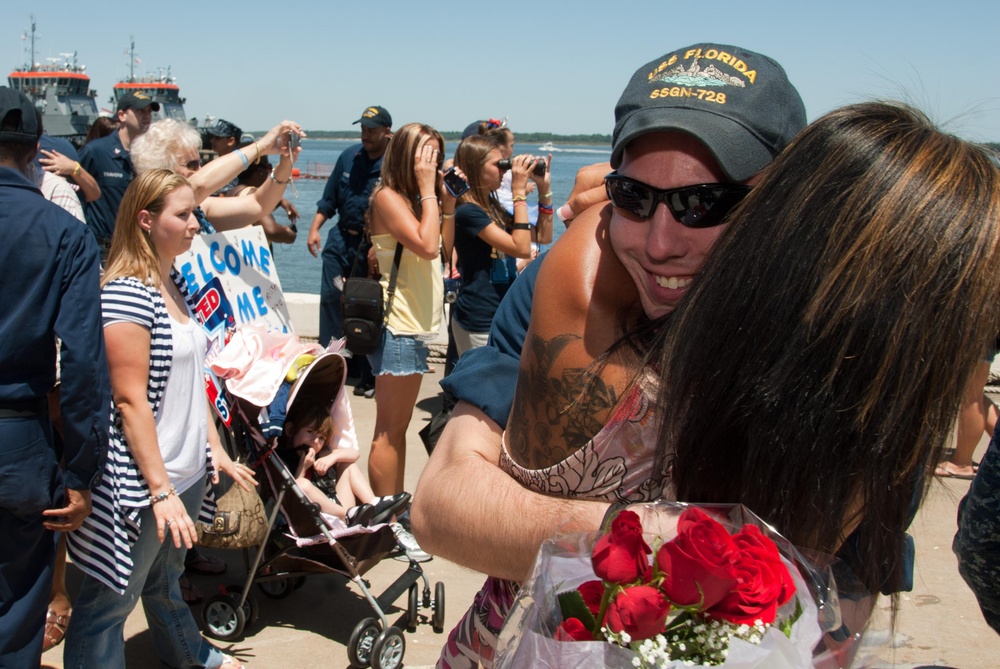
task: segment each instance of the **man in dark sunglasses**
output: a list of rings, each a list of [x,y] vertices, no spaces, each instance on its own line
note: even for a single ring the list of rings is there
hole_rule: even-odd
[[[512,603],[517,581],[528,575],[539,545],[557,529],[598,529],[611,501],[653,499],[668,491],[668,481],[652,470],[656,420],[636,421],[636,428],[614,432],[625,418],[623,398],[655,397],[655,382],[635,388],[656,370],[633,370],[615,352],[605,356],[622,334],[622,326],[669,315],[687,293],[724,229],[727,216],[749,191],[755,177],[805,125],[805,110],[798,94],[776,61],[732,45],[700,44],[670,52],[635,72],[616,106],[612,156],[601,185],[609,201],[580,215],[543,260],[532,263],[513,286],[495,316],[489,346],[467,353],[442,385],[460,400],[422,476],[411,511],[414,533],[428,551],[489,574],[490,579],[444,648],[444,667],[491,659],[495,635],[479,621],[494,619]],[[501,427],[508,429],[502,450]]]

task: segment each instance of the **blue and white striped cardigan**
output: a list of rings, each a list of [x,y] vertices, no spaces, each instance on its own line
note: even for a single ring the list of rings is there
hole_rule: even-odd
[[[138,468],[123,435],[121,413],[112,405],[108,456],[100,484],[92,492],[92,511],[80,528],[68,534],[68,550],[75,564],[85,572],[123,595],[132,572],[131,548],[139,536],[141,511],[150,505],[148,487]],[[155,416],[161,403],[171,367],[173,351],[170,322],[162,294],[134,278],[117,278],[102,289],[102,315],[105,326],[114,322],[130,322],[140,324],[150,331],[150,370],[147,388],[147,398]],[[210,485],[208,494],[198,520],[210,523],[214,512],[214,497]],[[192,299],[183,280],[176,272],[172,272],[172,278],[189,306],[193,308]],[[210,451],[206,442],[208,477],[212,474]]]

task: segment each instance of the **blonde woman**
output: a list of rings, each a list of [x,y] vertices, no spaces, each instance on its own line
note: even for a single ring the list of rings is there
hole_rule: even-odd
[[[199,229],[194,191],[183,177],[166,169],[145,171],[130,184],[119,209],[108,262],[102,281],[102,311],[114,407],[108,460],[101,484],[93,492],[93,513],[69,538],[69,552],[84,576],[66,638],[65,667],[124,667],[124,622],[141,597],[156,654],[163,664],[175,667],[239,668],[241,663],[210,645],[201,635],[178,585],[186,551],[196,538],[194,521],[206,496],[209,480],[216,482],[221,470],[245,488],[254,483],[251,471],[229,459],[211,422],[202,376],[208,338],[192,316],[183,280],[171,270],[175,256],[188,250]]]

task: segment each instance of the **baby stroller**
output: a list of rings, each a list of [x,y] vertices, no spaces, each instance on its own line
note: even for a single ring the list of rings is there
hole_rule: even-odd
[[[258,615],[258,605],[250,590],[254,582],[267,597],[284,598],[303,585],[307,577],[318,574],[340,573],[356,585],[375,614],[356,623],[347,645],[351,667],[389,669],[401,667],[406,643],[401,629],[390,625],[384,611],[407,591],[406,631],[415,632],[420,608],[430,609],[432,627],[437,634],[444,631],[444,583],[436,582],[433,595],[420,563],[431,557],[415,558],[399,547],[392,527],[388,524],[348,527],[337,519],[322,513],[297,484],[293,475],[277,452],[275,430],[267,431],[268,411],[234,393],[232,430],[239,455],[257,472],[260,494],[267,507],[268,533],[262,545],[244,552],[248,576],[243,584],[220,588],[220,593],[207,599],[201,612],[206,634],[226,642],[238,639]],[[297,400],[318,398],[330,406],[337,425],[356,443],[349,403],[345,392],[346,364],[340,353],[323,352],[301,370],[288,393],[287,406],[289,410]],[[374,597],[362,575],[386,557],[400,558],[408,562],[405,570],[381,595]]]

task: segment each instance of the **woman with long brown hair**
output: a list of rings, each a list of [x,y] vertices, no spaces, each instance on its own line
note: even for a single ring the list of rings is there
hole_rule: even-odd
[[[511,161],[511,188],[513,195],[513,216],[501,206],[496,196],[505,172],[498,164],[503,157],[501,135],[472,135],[462,141],[455,154],[455,165],[465,173],[470,189],[458,199],[455,211],[455,247],[462,274],[462,287],[454,304],[451,325],[459,356],[468,350],[485,344],[493,317],[505,293],[518,274],[514,259],[528,259],[531,255],[531,226],[528,221],[526,193],[529,178],[535,182],[543,195],[550,192],[548,170],[538,176],[532,171],[539,160],[529,155],[514,156]]]
[[[387,294],[397,244],[403,245],[395,285],[379,347],[369,358],[375,375],[376,423],[368,465],[370,482],[376,495],[385,496],[402,492],[406,449],[406,433],[418,395],[422,376],[427,370],[427,342],[437,336],[440,329],[443,293],[440,257],[441,231],[441,206],[440,167],[443,160],[444,140],[436,130],[423,124],[411,123],[400,128],[393,136],[383,160],[381,182],[372,193],[369,214],[371,240],[378,259],[383,290]]]

